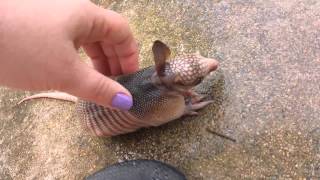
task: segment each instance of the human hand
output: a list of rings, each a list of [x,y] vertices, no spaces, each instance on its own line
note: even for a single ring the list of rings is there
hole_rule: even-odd
[[[135,72],[138,68],[138,48],[126,20],[120,15],[110,10],[103,9],[86,0],[58,0],[54,1],[32,0],[27,1],[11,0],[2,0],[0,3],[0,85],[27,90],[57,90],[66,92],[76,96],[96,103],[105,106],[110,106],[121,109],[129,109],[132,105],[132,98],[129,92],[122,86],[106,76],[111,76]],[[77,52],[79,47],[83,47],[86,53],[91,59],[93,67],[89,66],[81,60]]]

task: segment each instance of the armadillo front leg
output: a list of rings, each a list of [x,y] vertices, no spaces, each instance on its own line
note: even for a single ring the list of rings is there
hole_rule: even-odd
[[[205,95],[201,95],[196,93],[195,95],[191,97],[191,101],[194,105],[194,103],[198,103],[204,100],[207,96]]]
[[[207,100],[209,101],[204,101],[196,103],[194,103],[190,102],[187,106],[186,104],[186,108],[184,114],[185,115],[198,115],[198,112],[195,111],[203,108],[213,102],[212,100]]]
[[[201,101],[207,97],[206,95],[201,95],[196,92],[193,90],[189,90],[185,92],[185,96],[188,97],[192,98],[191,99],[191,101],[194,105],[194,103],[197,103]]]

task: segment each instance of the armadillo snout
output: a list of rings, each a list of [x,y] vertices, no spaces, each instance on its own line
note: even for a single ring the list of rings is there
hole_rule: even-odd
[[[215,71],[218,67],[219,63],[218,61],[214,59],[201,57],[200,63],[203,65],[204,65],[206,74],[208,74],[213,71]]]

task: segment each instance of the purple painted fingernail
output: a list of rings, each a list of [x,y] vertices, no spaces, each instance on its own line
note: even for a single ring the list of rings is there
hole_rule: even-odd
[[[118,93],[113,97],[112,102],[112,106],[121,110],[128,110],[132,107],[133,103],[133,101],[131,97],[126,95],[123,93]]]

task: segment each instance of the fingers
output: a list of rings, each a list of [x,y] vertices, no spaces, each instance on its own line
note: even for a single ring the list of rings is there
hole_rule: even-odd
[[[93,66],[97,70],[101,73],[108,76],[113,75],[111,72],[111,69],[107,60],[107,58],[103,51],[101,45],[100,47],[100,43],[96,42],[98,43],[94,43],[88,44],[83,46],[85,51],[87,55],[91,58]]]
[[[84,23],[85,27],[81,27],[89,30],[85,31],[80,31],[88,33],[84,36],[83,34],[80,35],[86,38],[81,40],[86,44],[84,47],[85,50],[92,59],[94,59],[96,68],[103,73],[107,72],[105,67],[109,67],[111,75],[125,74],[134,72],[138,70],[138,47],[136,42],[133,37],[132,33],[130,29],[127,21],[119,14],[110,10],[106,10],[96,6],[91,6],[88,11],[92,14],[89,17],[88,21],[93,23]],[[96,45],[99,44],[100,46]]]
[[[122,73],[132,73],[138,70],[138,46],[135,40],[127,39],[128,40],[124,41],[120,44],[115,45],[112,50],[116,56],[110,57],[109,62],[111,63],[115,62],[119,62],[121,67]],[[108,56],[108,53],[112,53],[105,50],[109,49],[111,49],[107,47],[109,46],[102,43],[102,48],[103,48],[106,55]]]
[[[104,106],[118,108],[124,110],[128,110],[133,104],[131,95],[125,88],[115,81],[105,76],[106,75],[116,75],[130,73],[134,72],[138,70],[138,49],[137,44],[133,37],[127,21],[120,15],[112,11],[103,9],[91,3],[81,10],[81,14],[86,14],[75,20],[74,27],[69,38],[74,42],[75,47],[82,46],[87,54],[91,59],[95,69],[91,68],[79,60],[81,58],[72,58],[76,61],[68,73],[69,76],[67,80],[63,81],[64,84],[60,90],[64,91],[79,97],[96,103]]]
[[[74,53],[69,53],[67,60],[68,59],[73,59],[67,64],[61,64],[54,68],[55,73],[59,75],[55,76],[50,76],[49,79],[51,89],[54,89],[71,94],[85,100],[90,101],[103,106],[108,107],[115,108],[123,110],[129,110],[133,103],[132,97],[129,91],[117,82],[99,72],[86,64],[85,62],[81,61],[79,56],[75,50]]]
[[[67,74],[62,75],[63,80],[58,81],[64,83],[59,90],[66,92],[81,98],[101,105],[106,107],[110,107],[117,108],[123,110],[128,110],[132,107],[133,101],[130,92],[117,82],[105,76],[94,69],[90,67],[83,62],[79,60],[74,62],[74,64],[68,70]]]
[[[107,62],[110,68],[110,71],[112,75],[118,75],[126,73],[127,72],[123,72],[121,66],[120,61],[117,55],[113,46],[105,45],[107,46],[102,46],[103,51],[104,53],[107,57]]]

